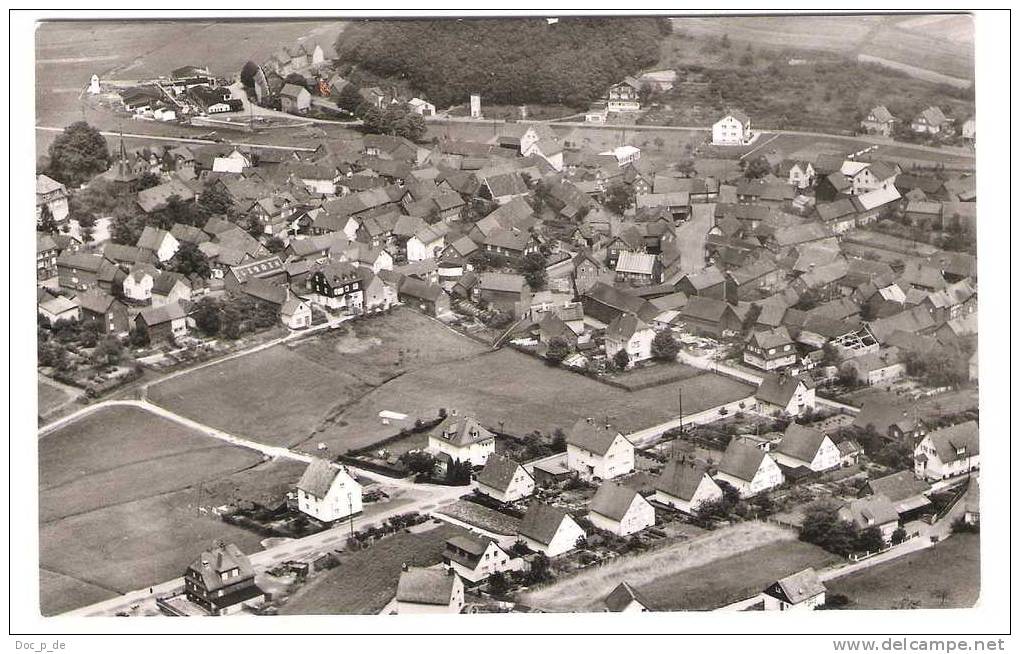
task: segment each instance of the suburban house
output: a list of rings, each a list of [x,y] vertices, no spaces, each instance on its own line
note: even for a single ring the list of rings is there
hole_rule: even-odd
[[[575,549],[578,539],[585,537],[586,533],[566,511],[540,502],[532,502],[518,528],[518,537],[529,549],[542,553],[551,558],[555,557]]]
[[[394,606],[396,614],[459,614],[464,604],[464,583],[452,568],[427,568],[409,567],[405,565],[399,578]]]
[[[41,224],[42,212],[44,207],[48,208],[55,222],[59,224],[66,220],[69,215],[68,193],[65,185],[43,174],[38,174],[36,178],[36,213],[37,225]]]
[[[920,514],[931,511],[931,502],[927,496],[932,490],[931,485],[923,478],[918,478],[911,470],[904,470],[878,478],[870,480],[862,491],[860,495],[881,495],[887,498],[893,505],[900,517],[901,521],[906,521],[917,518]]]
[[[408,240],[406,244],[406,257],[409,262],[438,258],[445,248],[448,228],[443,222],[428,226],[415,232]]]
[[[259,604],[265,599],[265,594],[255,581],[255,572],[247,556],[235,544],[226,544],[202,553],[188,568],[184,576],[184,595],[188,601],[198,606],[208,615],[225,615],[239,612],[245,607]]]
[[[825,433],[816,429],[800,425],[794,422],[787,427],[779,444],[771,448],[770,452],[778,464],[790,468],[806,467],[815,473],[839,467],[841,463],[841,455],[839,449],[831,438]]]
[[[878,105],[871,109],[866,117],[860,122],[861,128],[870,133],[879,134],[887,137],[891,136],[896,122],[899,122],[884,105]]]
[[[306,88],[292,84],[286,84],[282,89],[279,95],[280,98],[281,110],[287,113],[296,114],[306,114],[311,104],[311,95]]]
[[[298,510],[319,521],[329,523],[359,515],[362,510],[362,487],[343,467],[325,460],[316,458],[311,461],[297,484]]]
[[[607,358],[613,359],[620,350],[627,352],[629,365],[652,358],[651,346],[655,333],[649,325],[632,313],[626,313],[620,315],[607,326],[605,336],[605,350]]]
[[[841,364],[841,370],[851,373],[859,383],[870,385],[890,383],[899,379],[906,374],[906,365],[900,355],[900,349],[894,346],[884,348],[848,359]]]
[[[446,455],[453,461],[468,461],[473,466],[482,466],[495,450],[495,435],[480,425],[475,418],[468,416],[458,416],[455,411],[428,435],[428,450],[436,455]]]
[[[348,263],[332,261],[312,273],[309,279],[309,287],[316,295],[315,301],[333,310],[344,309],[350,314],[359,314],[363,311],[364,293],[362,285],[362,274],[358,268]]]
[[[935,481],[969,473],[979,468],[979,451],[978,422],[970,421],[929,432],[914,447],[915,473],[919,478]]]
[[[617,585],[612,592],[609,593],[603,601],[608,612],[626,613],[647,612],[651,611],[649,602],[640,595],[631,585],[624,581]]]
[[[751,119],[741,111],[731,111],[713,124],[712,131],[712,145],[743,145],[749,143],[754,136],[751,127]]]
[[[785,326],[781,325],[771,330],[760,331],[753,334],[746,345],[743,352],[743,361],[749,365],[762,370],[770,371],[796,364],[798,356],[794,342]]]
[[[37,232],[37,281],[41,283],[52,279],[57,276],[57,259],[60,253],[60,249],[54,238],[50,235]]]
[[[799,416],[806,408],[814,409],[815,403],[815,389],[813,383],[808,379],[783,373],[765,375],[755,394],[755,399],[761,412],[767,414],[778,412],[791,416]]]
[[[143,327],[148,331],[150,340],[154,343],[161,340],[169,340],[179,338],[187,335],[192,321],[182,303],[173,303],[166,305],[142,309],[137,315],[134,322],[137,329]]]
[[[154,253],[160,263],[165,262],[171,259],[176,253],[180,246],[180,244],[174,236],[168,231],[148,225],[143,229],[136,246],[141,250],[146,250]]]
[[[124,279],[121,285],[124,297],[139,302],[151,301],[152,291],[156,279],[162,274],[153,266],[147,263],[143,263],[134,266]]]
[[[762,595],[764,602],[764,611],[814,610],[825,603],[826,589],[814,569],[810,568],[778,580],[767,588]]]
[[[81,316],[80,306],[78,302],[62,295],[51,295],[43,291],[44,298],[38,302],[37,309],[38,313],[51,327],[55,326],[58,322],[75,322],[79,320]]]
[[[653,507],[642,495],[632,488],[613,482],[603,482],[590,503],[588,517],[594,526],[622,537],[629,536],[655,524],[655,512]]]
[[[169,271],[163,271],[154,279],[150,290],[152,306],[156,307],[192,299],[192,286],[188,278],[181,274]]]
[[[529,496],[535,491],[535,479],[521,464],[503,455],[497,454],[491,454],[487,459],[484,467],[477,475],[474,481],[474,489],[478,492],[500,502],[507,503],[514,502]]]
[[[615,265],[616,280],[620,282],[626,282],[636,286],[651,285],[659,282],[661,278],[661,263],[656,255],[643,252],[622,251],[619,255]]]
[[[899,526],[900,518],[896,509],[886,496],[878,494],[856,499],[850,502],[839,510],[839,517],[843,520],[851,522],[859,529],[877,528],[881,533],[884,541],[889,542],[894,532]]]
[[[640,82],[635,78],[628,76],[622,81],[613,85],[608,89],[606,110],[610,112],[631,112],[640,111],[640,91],[641,89]]]
[[[654,483],[655,492],[652,499],[656,502],[688,514],[696,514],[703,504],[721,499],[722,495],[721,489],[708,473],[707,468],[694,462],[673,458],[668,461]]]
[[[942,133],[944,130],[948,130],[954,121],[946,116],[938,106],[930,106],[915,117],[911,124],[911,128],[914,132],[921,133],[926,133],[934,135]]]
[[[397,290],[398,301],[428,315],[437,316],[450,312],[450,298],[439,284],[430,283],[415,277],[405,276],[400,280]]]
[[[103,333],[114,335],[121,335],[129,332],[131,326],[127,306],[122,302],[112,295],[96,290],[90,290],[77,296],[81,312],[80,316],[83,323],[94,323],[103,327]]]
[[[611,428],[608,424],[600,425],[592,419],[580,419],[571,428],[567,434],[567,467],[582,478],[608,480],[628,473],[634,470],[635,465],[633,444],[617,430]]]
[[[518,304],[524,302],[530,302],[531,291],[523,275],[509,273],[491,272],[486,272],[479,275],[478,282],[471,291],[472,299],[476,302],[481,302],[499,310],[516,314]]]
[[[287,299],[281,307],[280,313],[281,321],[287,328],[293,330],[306,328],[312,326],[312,313],[310,303],[293,296]]]
[[[434,116],[436,112],[436,106],[429,102],[420,98],[414,97],[408,103],[408,107],[416,114],[427,117]]]
[[[471,534],[463,536],[456,536],[447,540],[443,552],[444,563],[470,587],[486,581],[491,574],[498,572],[520,571],[524,566],[524,560],[510,553],[496,541],[488,537]]]
[[[722,481],[728,483],[738,490],[741,497],[747,498],[772,489],[782,484],[784,479],[782,470],[772,457],[754,441],[734,436],[726,449],[715,476],[716,481]]]

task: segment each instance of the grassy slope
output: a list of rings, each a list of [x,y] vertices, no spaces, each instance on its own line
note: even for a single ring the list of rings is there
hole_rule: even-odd
[[[70,396],[66,391],[51,384],[37,381],[38,395],[38,412],[41,416],[67,400]]]
[[[342,556],[340,566],[314,576],[281,607],[280,613],[286,615],[363,614],[377,614],[394,597],[402,563],[409,563],[418,566],[430,566],[440,562],[444,542],[453,536],[467,534],[466,530],[450,525],[443,525],[425,532],[397,534],[376,543],[368,549]]]
[[[829,594],[846,594],[850,599],[852,609],[894,609],[916,604],[916,608],[970,608],[977,602],[980,590],[980,556],[978,535],[958,534],[940,543],[936,547],[907,555],[895,560],[875,566],[827,583]],[[942,591],[947,593],[943,604]]]

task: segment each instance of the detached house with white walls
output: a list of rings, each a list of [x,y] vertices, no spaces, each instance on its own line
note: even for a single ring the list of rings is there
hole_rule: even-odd
[[[516,571],[522,570],[525,566],[523,559],[507,551],[496,541],[487,537],[471,534],[452,537],[446,541],[443,553],[444,563],[469,585],[473,586],[486,581],[492,573]]]
[[[688,514],[696,514],[703,504],[721,499],[723,494],[721,489],[708,473],[707,468],[693,461],[686,461],[671,459],[665,465],[661,473],[654,481],[655,494],[651,498],[656,502]]]
[[[529,549],[542,553],[551,558],[555,557],[575,549],[578,539],[586,536],[585,532],[566,511],[540,502],[533,502],[518,527],[518,537]]]
[[[436,455],[447,455],[453,461],[469,461],[472,466],[482,466],[495,450],[495,435],[480,425],[475,418],[468,416],[459,416],[455,411],[429,434],[428,450]]]
[[[819,472],[839,467],[842,459],[839,449],[828,435],[818,430],[795,423],[791,423],[784,432],[783,437],[779,444],[770,450],[773,457],[780,465],[792,468],[804,467],[814,472]]]
[[[596,527],[622,537],[636,533],[655,524],[655,511],[651,504],[634,489],[614,482],[605,482],[599,488],[591,502],[588,518]]]
[[[361,485],[341,466],[322,459],[313,459],[297,484],[298,508],[301,512],[323,522],[332,522],[360,514],[363,506]]]
[[[918,478],[934,481],[965,474],[980,468],[979,451],[978,422],[970,421],[933,431],[924,436],[915,447],[915,474]]]
[[[780,373],[766,375],[760,384],[755,396],[759,411],[766,414],[780,413],[792,416],[798,416],[807,408],[815,409],[815,389],[812,382],[800,377]]]
[[[757,443],[740,437],[734,437],[727,448],[721,461],[715,477],[716,481],[723,481],[735,487],[744,499],[772,489],[782,484],[784,480],[782,471],[771,455]]]
[[[484,467],[478,474],[475,480],[474,487],[476,491],[497,501],[505,503],[513,502],[529,496],[535,491],[535,478],[519,463],[505,456],[497,454],[493,454],[488,457]]]
[[[751,120],[746,114],[740,111],[731,111],[714,123],[712,129],[712,144],[728,146],[744,145],[751,142],[754,135],[751,128]]]
[[[592,419],[581,419],[574,424],[567,434],[567,468],[584,479],[595,479],[608,480],[632,472],[635,465],[633,444],[618,431],[605,424],[598,424]]]

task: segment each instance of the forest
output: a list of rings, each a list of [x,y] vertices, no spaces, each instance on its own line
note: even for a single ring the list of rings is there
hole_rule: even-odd
[[[661,39],[672,30],[667,20],[659,18],[568,18],[550,24],[542,18],[514,19],[367,21],[352,25],[339,35],[336,45],[340,65],[382,77],[405,81],[426,99],[442,108],[467,102],[471,93],[481,93],[484,103],[505,104],[537,103],[566,105],[580,109],[604,94],[610,85],[658,62]]]

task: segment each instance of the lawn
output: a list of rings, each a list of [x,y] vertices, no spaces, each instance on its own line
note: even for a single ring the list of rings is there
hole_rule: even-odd
[[[829,595],[844,594],[850,599],[850,609],[955,608],[971,608],[977,603],[980,590],[980,559],[979,536],[975,534],[957,534],[931,548],[909,554],[891,561],[874,566],[827,583]]]
[[[43,416],[47,414],[70,399],[71,395],[63,389],[53,384],[45,382],[39,379],[37,383],[38,391],[38,415]]]
[[[692,605],[683,608],[706,608],[705,604],[737,592],[748,583],[765,588],[754,575],[779,578],[797,570],[783,571],[788,566],[800,565],[798,570],[813,565],[823,565],[831,556],[816,547],[800,543],[793,532],[766,523],[747,522],[714,531],[693,539],[674,543],[642,554],[626,556],[557,580],[550,584],[522,593],[519,599],[525,604],[553,611],[573,611],[600,610],[603,600],[622,580],[632,584],[651,599],[657,608],[681,608],[676,600],[683,599]],[[698,591],[699,599],[693,600],[682,594]],[[742,563],[741,573],[733,572],[731,566],[738,562]],[[696,583],[687,582],[688,578],[697,579]]]
[[[461,500],[442,508],[439,512],[471,525],[497,534],[508,535],[516,534],[520,523],[519,519],[474,502]]]
[[[701,375],[702,371],[696,368],[679,363],[673,362],[661,363],[634,368],[626,372],[614,374],[610,377],[615,383],[620,384],[630,390],[636,390],[661,384],[675,382]]]
[[[316,336],[296,344],[281,345],[215,365],[149,387],[149,400],[198,421],[262,443],[290,446],[313,439],[324,440],[319,430],[343,424],[339,413],[387,381],[426,367],[478,353],[486,348],[415,312],[406,309],[352,323],[347,328]],[[368,445],[376,440],[374,435],[349,432],[343,440],[330,443],[341,451]]]
[[[108,407],[92,413],[45,436],[39,440],[40,521],[44,523],[110,506],[177,490],[191,485],[216,479],[262,462],[261,454],[226,444],[134,407]]]
[[[394,435],[398,427],[380,424],[378,412],[385,409],[423,418],[435,416],[439,408],[456,409],[462,413],[477,416],[482,423],[509,433],[525,435],[535,430],[550,434],[556,427],[567,429],[578,419],[589,417],[607,418],[626,434],[659,423],[676,416],[678,387],[684,387],[684,413],[693,413],[749,396],[753,391],[752,387],[713,373],[705,373],[678,382],[629,392],[565,370],[551,367],[529,355],[509,349],[496,351],[411,372],[394,379],[355,402],[342,413],[342,420],[314,437],[334,450],[350,447],[353,442],[372,442]]]
[[[817,569],[842,561],[838,557],[814,545],[795,540],[765,544],[752,550],[725,557],[711,563],[664,576],[654,582],[639,586],[639,590],[656,610],[712,610],[754,595],[764,590],[772,582],[810,567]]]
[[[110,599],[118,595],[115,591],[88,583],[56,572],[40,569],[40,596],[42,600],[42,613],[47,616],[59,614],[76,608]]]
[[[446,540],[457,535],[467,535],[467,530],[451,525],[443,525],[427,531],[415,533],[400,533],[377,542],[368,549],[342,555],[340,566],[314,576],[281,606],[279,614],[288,615],[358,614],[377,614],[391,601],[395,594],[402,564],[407,563],[417,566],[432,566],[442,561],[441,554]]]

